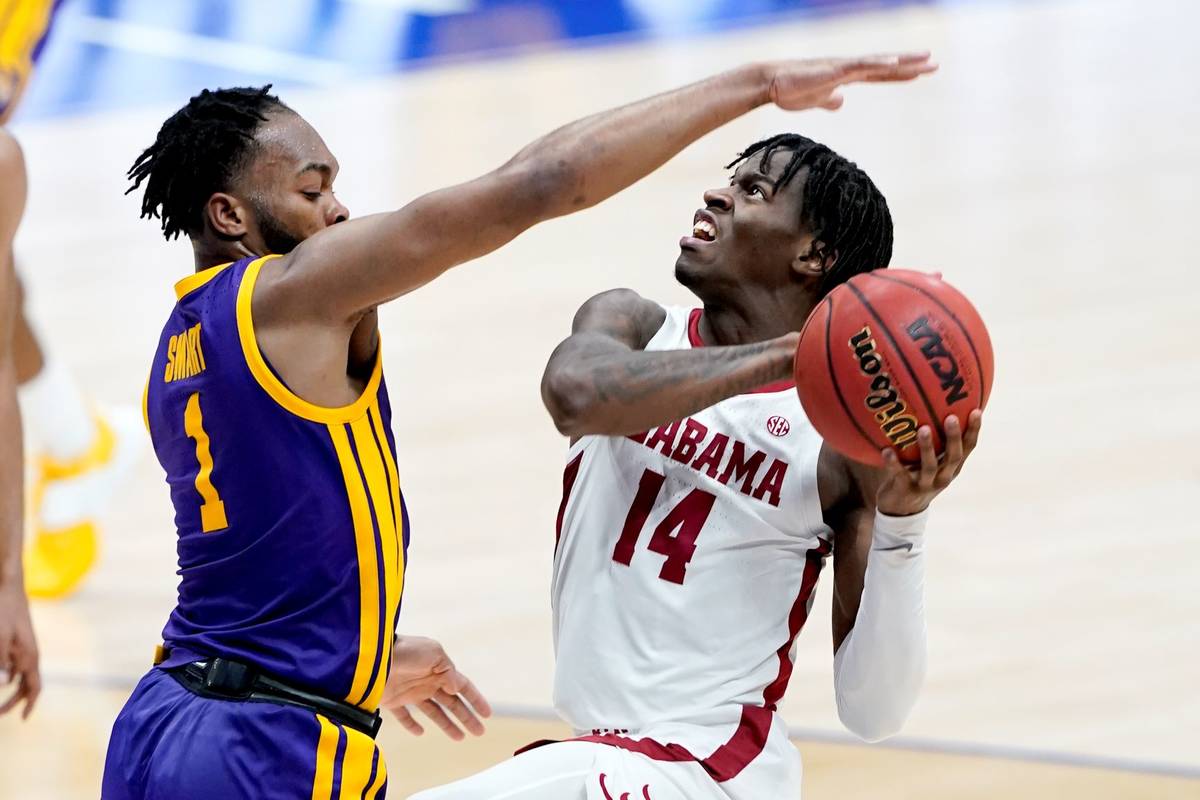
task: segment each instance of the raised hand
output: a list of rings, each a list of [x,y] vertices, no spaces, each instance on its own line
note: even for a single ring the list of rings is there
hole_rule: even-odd
[[[483,734],[484,726],[480,718],[488,718],[492,712],[487,701],[469,679],[458,671],[439,643],[426,637],[400,636],[394,646],[392,666],[381,702],[411,734],[422,735],[425,729],[414,717],[410,707],[417,707],[451,739],[461,741],[466,737],[459,724],[476,737]],[[457,725],[450,715],[459,720]]]
[[[854,58],[813,59],[779,62],[769,65],[769,100],[781,108],[791,111],[819,108],[836,111],[845,101],[838,87],[853,83],[868,82],[895,82],[910,81],[922,75],[934,72],[938,66],[931,62],[928,51]]]
[[[905,468],[893,448],[883,450],[885,476],[876,493],[876,510],[890,516],[905,516],[919,513],[927,508],[934,498],[956,478],[967,458],[976,447],[981,426],[982,411],[971,411],[965,433],[957,416],[952,415],[946,418],[944,425],[946,445],[943,459],[940,464],[932,442],[932,435],[928,426],[922,426],[918,431],[918,443],[921,455],[921,465],[915,468]]]

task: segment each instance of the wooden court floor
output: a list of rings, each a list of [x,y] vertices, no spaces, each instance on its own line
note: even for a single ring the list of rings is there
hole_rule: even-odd
[[[1200,796],[1200,781],[1115,770],[1028,763],[1015,760],[798,741],[805,768],[804,791],[807,798],[888,798],[892,800],[954,800],[1009,797],[1172,800],[1194,800]],[[5,737],[4,769],[0,774],[0,798],[95,797],[96,778],[103,766],[103,739],[98,736],[97,721],[114,717],[125,699],[126,691],[61,686],[48,698],[42,713],[19,735],[13,723],[0,723],[0,731]],[[389,768],[389,797],[404,798],[413,792],[450,782],[489,767],[532,741],[570,736],[565,725],[544,721],[499,716],[490,722],[486,736],[457,744],[433,732],[413,738],[395,726],[386,726],[380,738]],[[49,770],[44,746],[55,741],[59,766]]]
[[[493,168],[532,138],[571,118],[753,58],[930,47],[944,66],[941,75],[915,86],[852,89],[842,113],[792,116],[766,109],[709,137],[640,185],[596,210],[534,230],[508,248],[380,310],[402,477],[414,523],[402,629],[437,637],[496,704],[546,708],[553,670],[547,586],[564,447],[538,403],[540,370],[582,300],[606,287],[629,286],[666,303],[690,302],[671,277],[676,244],[705,188],[725,182],[724,164],[749,141],[789,128],[826,141],[867,168],[888,197],[897,225],[896,265],[941,270],[976,302],[992,332],[998,371],[982,445],[961,479],[937,505],[929,533],[929,678],[905,735],[991,747],[1082,755],[1117,765],[1157,765],[1200,774],[1200,592],[1199,494],[1200,298],[1196,253],[1200,251],[1200,53],[1194,43],[1200,4],[1165,0],[954,3],[791,23],[704,37],[535,54],[495,63],[456,66],[286,99],[315,123],[343,164],[338,194],[357,213],[395,207],[416,194]],[[31,203],[16,248],[48,344],[103,404],[137,404],[154,343],[172,302],[171,284],[190,269],[186,246],[164,244],[123,191],[123,171],[173,108],[18,126],[31,169]],[[108,731],[123,696],[146,667],[174,597],[173,519],[160,469],[147,458],[113,499],[100,566],[77,597],[35,609],[48,681],[43,703],[32,723],[0,720],[0,799],[94,798]],[[905,751],[802,742],[809,798],[1200,798],[1199,781]],[[489,737],[467,748],[385,731],[396,795],[471,771],[544,734],[546,723],[500,720]],[[782,711],[791,724],[818,731],[839,731],[832,693],[828,587],[821,586]]]

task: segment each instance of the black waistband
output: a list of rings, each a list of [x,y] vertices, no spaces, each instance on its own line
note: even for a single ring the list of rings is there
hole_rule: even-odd
[[[382,718],[378,712],[371,713],[350,704],[330,699],[301,690],[260,674],[252,665],[219,657],[206,661],[197,661],[167,670],[180,684],[197,695],[217,699],[266,702],[296,706],[324,716],[335,722],[359,731],[373,738],[378,734]]]

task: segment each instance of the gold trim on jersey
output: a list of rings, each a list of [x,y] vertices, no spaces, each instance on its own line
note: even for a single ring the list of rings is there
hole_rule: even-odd
[[[142,400],[141,404],[144,424],[145,424],[146,433],[151,434],[150,424],[148,412],[148,396],[151,377],[148,375],[142,395]]]
[[[324,716],[316,715],[320,730],[316,753],[311,800],[375,800],[387,778],[386,764],[382,754],[374,740],[362,732],[333,723]],[[335,778],[338,774],[337,763],[337,753],[344,736],[345,744],[341,758],[340,786],[335,799],[334,790]]]
[[[379,405],[377,400],[370,405],[369,414],[351,423],[335,423],[327,426],[345,483],[354,528],[359,577],[360,627],[357,661],[346,702],[374,711],[381,701],[391,663],[393,632],[404,585],[403,514],[395,465],[382,423]]]
[[[255,285],[262,267],[267,261],[280,256],[272,255],[254,261],[247,267],[238,290],[237,303],[237,326],[244,356],[252,374],[267,394],[285,409],[302,418],[326,425],[351,422],[363,416],[375,398],[382,376],[382,360],[381,345],[377,350],[371,375],[365,388],[359,398],[349,405],[335,408],[315,405],[294,394],[275,374],[267,364],[258,345],[252,317],[252,301]]]
[[[329,800],[332,793],[335,761],[340,737],[339,728],[323,716],[316,715],[320,728],[320,734],[317,747],[312,796],[312,800]]]
[[[349,704],[362,704],[370,689],[369,683],[378,658],[379,624],[379,593],[375,538],[365,488],[343,424],[332,424],[328,428],[339,462],[347,491],[357,547],[360,591],[360,627],[358,656],[350,690],[345,699]]]
[[[343,727],[346,738],[346,746],[342,761],[341,785],[338,800],[362,800],[367,789],[375,759],[376,747],[374,740],[360,731]]]
[[[182,300],[186,295],[205,285],[234,263],[230,262],[202,270],[186,277],[176,283],[174,288],[178,300]]]

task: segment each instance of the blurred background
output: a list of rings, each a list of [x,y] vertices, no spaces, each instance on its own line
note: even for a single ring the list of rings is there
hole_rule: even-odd
[[[462,746],[384,726],[393,797],[476,771],[531,740],[561,734],[549,707],[552,668],[548,584],[565,446],[540,405],[540,371],[580,303],[599,290],[626,285],[665,304],[694,302],[671,278],[677,246],[705,189],[726,182],[725,164],[750,141],[788,129],[814,136],[859,163],[887,195],[896,223],[896,265],[940,270],[976,303],[992,331],[998,371],[983,442],[969,469],[937,506],[929,533],[930,678],[905,734],[881,747],[857,744],[839,728],[832,693],[828,574],[800,642],[785,711],[806,764],[806,798],[1200,798],[1200,537],[1194,509],[1200,494],[1200,418],[1192,408],[1200,389],[1200,294],[1195,277],[1200,201],[1200,4],[1175,0],[1020,0],[851,2],[807,0],[63,0],[12,129],[27,151],[31,200],[15,247],[32,317],[47,346],[102,408],[137,407],[159,330],[173,303],[172,284],[191,270],[191,250],[138,218],[138,198],[124,196],[124,173],[167,116],[201,88],[269,83],[320,131],[343,166],[337,192],[355,214],[384,210],[496,166],[530,140],[569,120],[751,60],[931,48],[943,70],[912,86],[851,88],[840,113],[759,111],[704,139],[647,180],[598,208],[533,230],[509,247],[381,310],[401,471],[414,525],[401,631],[436,636],[499,710],[488,737]],[[149,662],[174,598],[174,528],[162,472],[146,446],[130,478],[111,495],[98,565],[73,596],[34,606],[47,688],[32,721],[0,720],[0,798],[95,798],[111,721]]]

